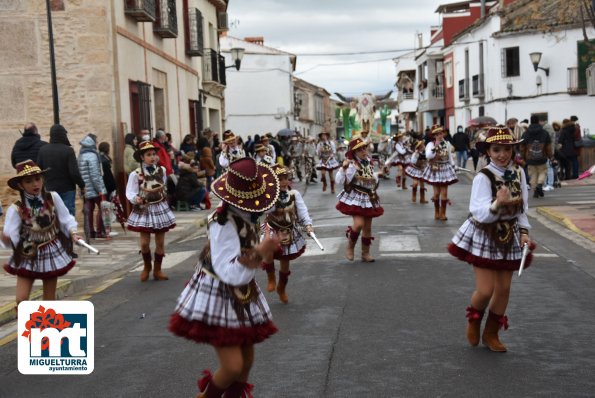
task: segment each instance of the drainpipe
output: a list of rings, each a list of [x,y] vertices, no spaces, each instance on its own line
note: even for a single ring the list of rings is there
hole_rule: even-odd
[[[486,0],[481,0],[481,15],[480,13],[481,18],[483,18],[485,17],[486,5]]]

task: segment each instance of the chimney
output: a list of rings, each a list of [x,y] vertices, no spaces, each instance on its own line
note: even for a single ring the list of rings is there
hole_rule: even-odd
[[[244,41],[259,45],[264,45],[264,37],[262,36],[257,36],[253,37],[246,37],[245,36]]]

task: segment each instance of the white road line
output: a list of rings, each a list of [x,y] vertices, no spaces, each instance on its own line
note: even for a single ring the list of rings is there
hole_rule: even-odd
[[[585,204],[595,204],[595,201],[591,200],[591,201],[586,200],[584,201],[569,201],[566,203],[570,204],[574,204],[578,205]]]
[[[443,252],[444,253],[381,253],[380,256],[385,257],[408,258],[446,258],[444,257],[451,258],[455,259],[447,253]],[[550,253],[535,253],[533,257],[540,258],[556,258],[560,257],[556,254]]]
[[[173,267],[193,256],[198,257],[198,251],[184,251],[182,252],[177,252],[166,254],[163,260],[162,265],[162,269],[168,269]],[[130,272],[137,272],[143,269],[142,261],[139,266],[129,271]]]
[[[324,251],[320,250],[314,241],[310,239],[307,240],[306,250],[302,256],[316,256],[334,254],[338,252],[340,245],[346,243],[346,238],[338,237],[331,238],[319,238],[320,241],[324,248]]]
[[[421,250],[418,238],[416,235],[394,235],[390,236],[382,236],[380,240],[380,246],[379,244],[380,251],[388,252],[389,251],[400,251],[398,252],[407,251],[415,251],[419,252]]]

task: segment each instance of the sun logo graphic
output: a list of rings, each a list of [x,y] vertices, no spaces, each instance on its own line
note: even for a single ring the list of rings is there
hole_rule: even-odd
[[[94,308],[92,303],[88,301],[24,301],[18,305],[18,368],[20,373],[25,374],[90,374],[94,368]]]

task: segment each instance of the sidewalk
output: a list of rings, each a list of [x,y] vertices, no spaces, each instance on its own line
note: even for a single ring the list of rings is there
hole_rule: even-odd
[[[116,225],[113,230],[119,234],[110,240],[94,240],[90,243],[100,251],[99,255],[91,254],[81,247],[75,247],[78,257],[75,267],[66,275],[58,279],[57,298],[59,299],[76,294],[85,293],[92,287],[97,291],[101,290],[101,285],[122,277],[135,268],[142,265],[142,259],[138,253],[139,239],[139,234],[131,231],[124,232],[120,226]],[[200,228],[205,225],[208,216],[213,210],[204,210],[199,212],[174,212],[176,219],[176,227],[166,234],[166,246],[199,233]],[[15,297],[16,277],[7,273],[2,269],[0,273],[0,326],[16,319]],[[42,299],[42,284],[41,280],[36,280],[32,291],[31,300]],[[163,264],[164,269],[174,266],[173,262],[177,262],[177,257],[173,255],[164,257]],[[0,261],[3,266],[8,260],[11,250],[0,250]]]
[[[536,209],[538,213],[578,234],[583,237],[591,241],[595,242],[595,203],[586,203],[570,206],[549,206],[539,207]],[[581,180],[570,180],[561,182],[562,187],[595,185],[595,175]]]

